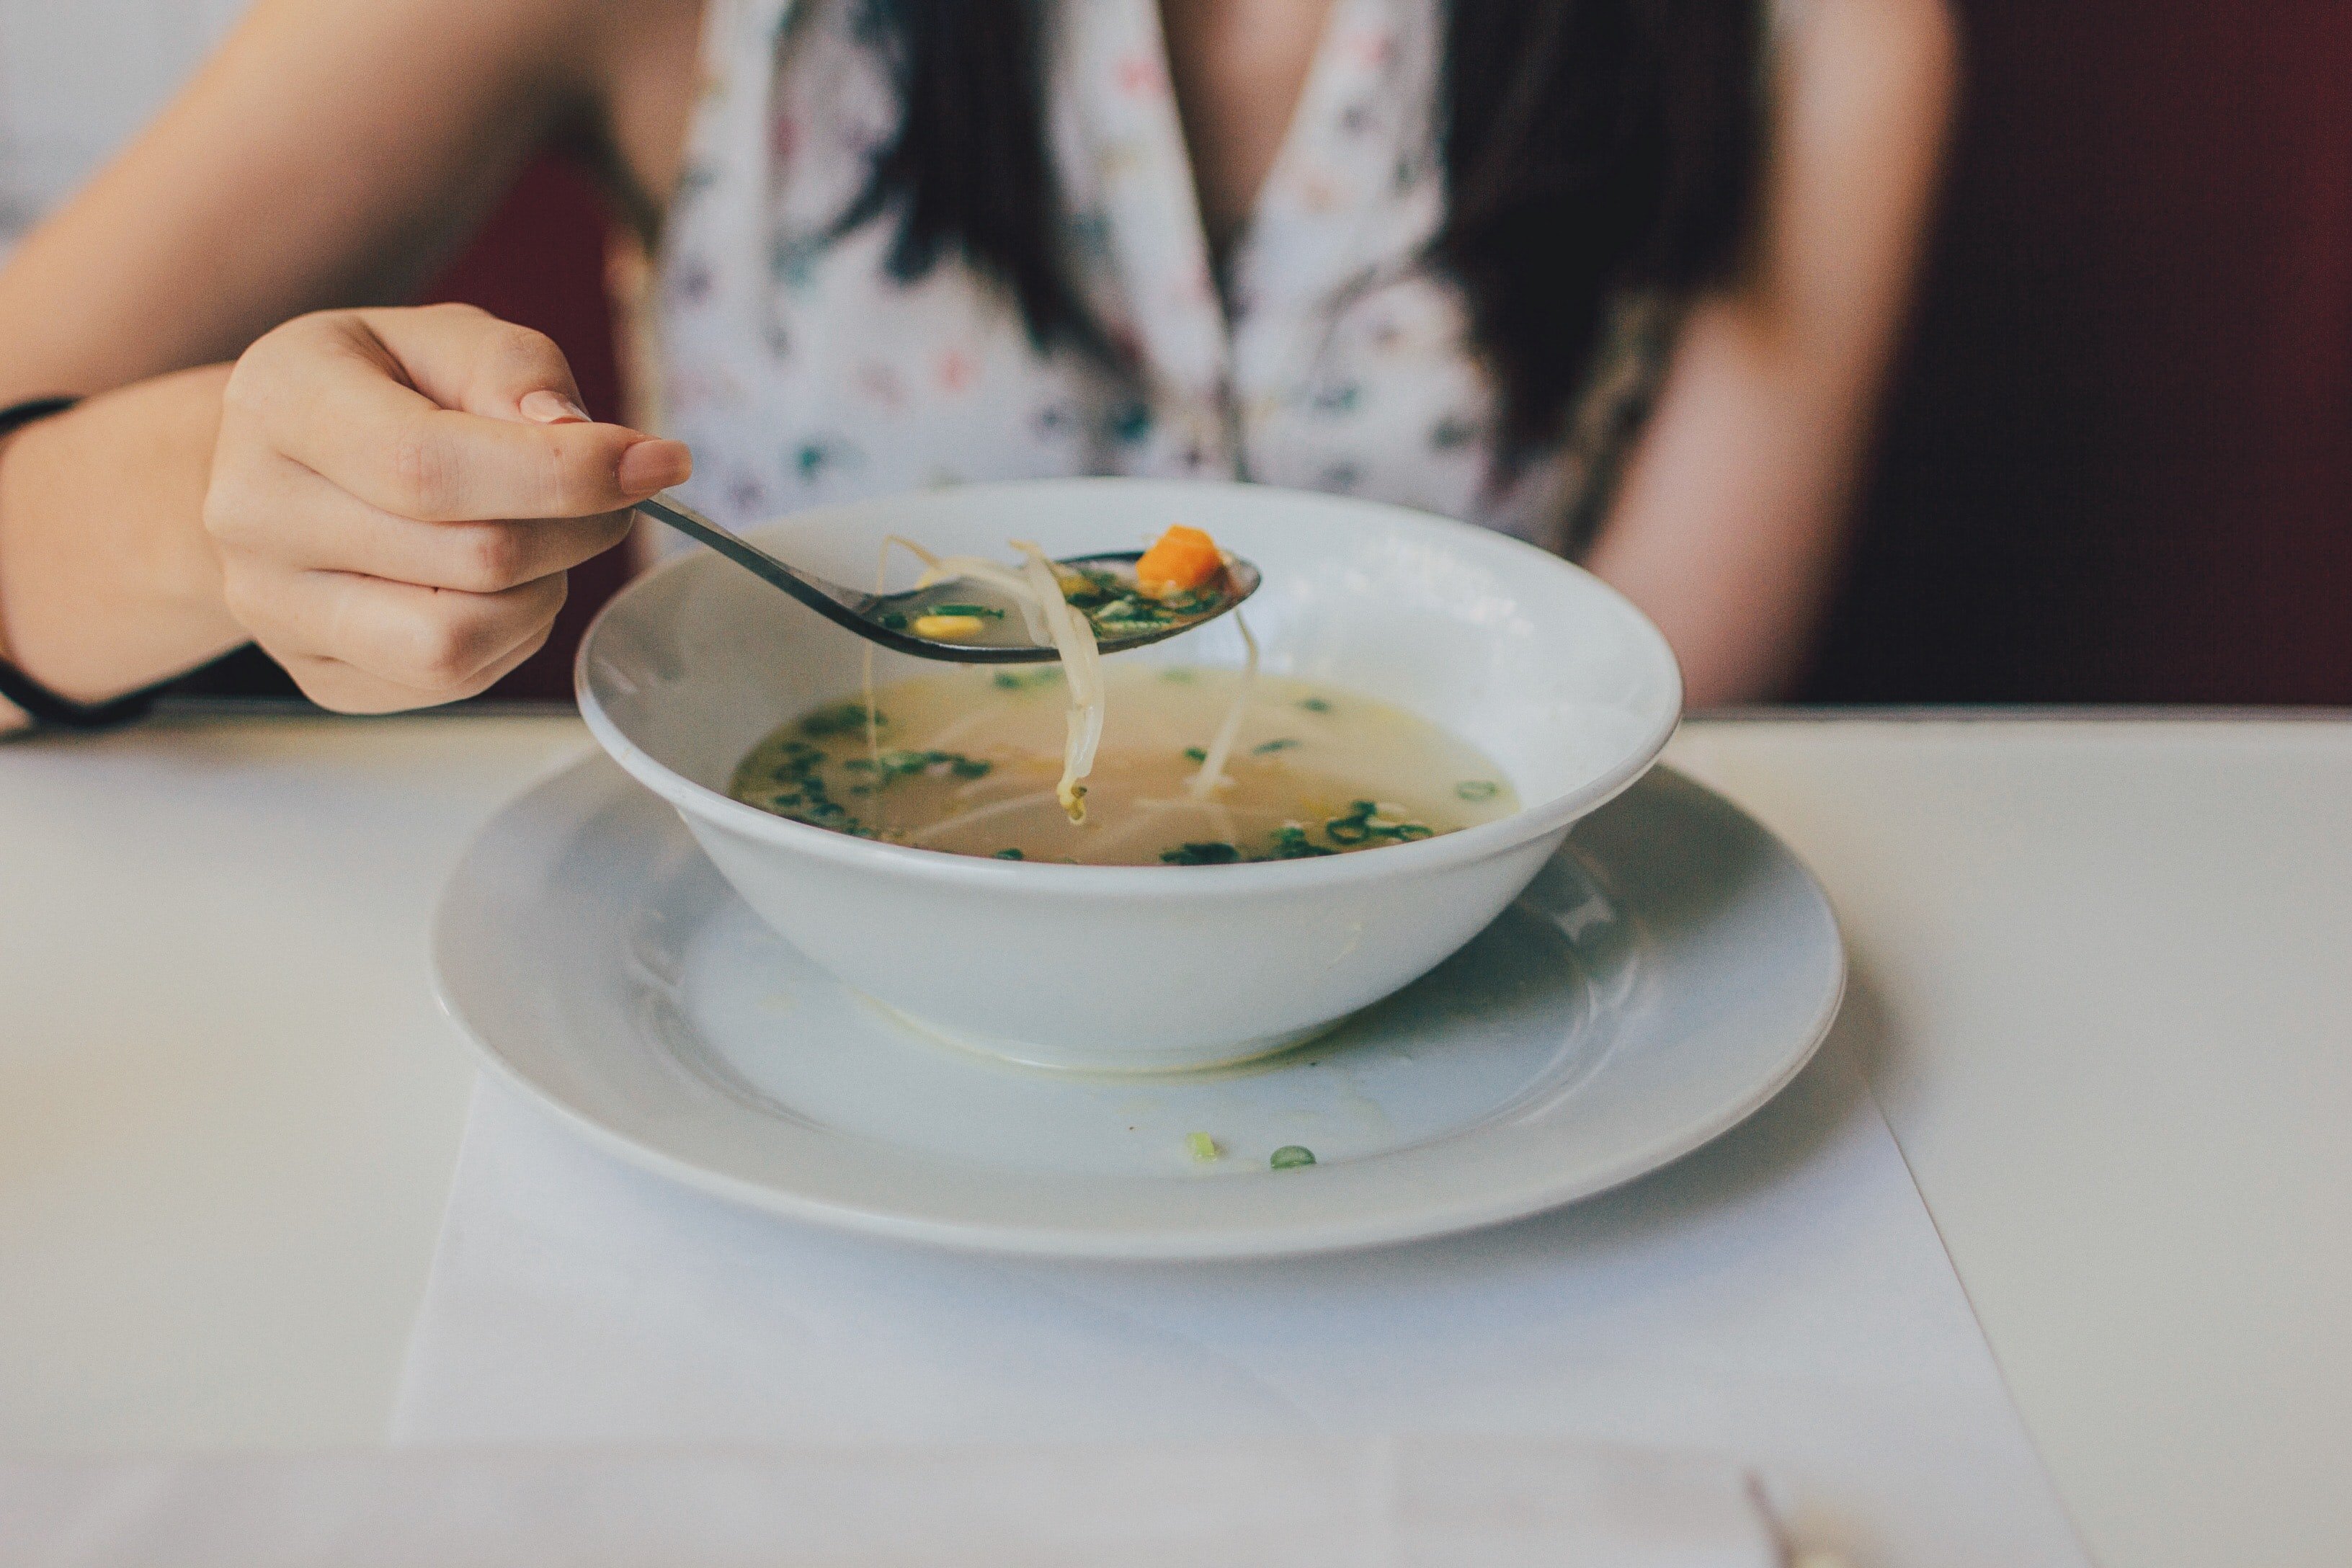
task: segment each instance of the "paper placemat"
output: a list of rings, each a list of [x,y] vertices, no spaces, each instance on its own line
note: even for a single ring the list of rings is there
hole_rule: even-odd
[[[1727,1462],[1606,1451],[1545,1439],[1265,1440],[1210,1446],[686,1452],[406,1450],[387,1454],[89,1462],[0,1462],[0,1559],[14,1568],[1174,1568],[1261,1563],[1288,1568],[1555,1568],[1565,1563],[1622,1568],[1781,1568],[1783,1551],[1743,1474]]]
[[[1118,1265],[1011,1260],[920,1249],[782,1221],[677,1187],[589,1148],[502,1084],[478,1088],[394,1426],[400,1444],[774,1444],[860,1446],[1210,1443],[1403,1434],[1549,1437],[1724,1456],[1752,1468],[1794,1542],[1875,1568],[2081,1568],[2086,1562],[2030,1443],[1885,1122],[1834,1037],[1812,1068],[1740,1129],[1658,1174],[1567,1210],[1475,1234],[1371,1252],[1244,1264]]]

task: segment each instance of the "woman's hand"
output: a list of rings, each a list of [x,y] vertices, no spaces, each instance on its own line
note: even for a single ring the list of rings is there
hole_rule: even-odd
[[[460,305],[331,312],[299,317],[257,341],[239,360],[227,384],[203,519],[221,557],[226,609],[318,703],[345,712],[383,712],[452,701],[481,691],[542,646],[565,596],[565,571],[622,541],[629,530],[631,503],[688,477],[691,460],[684,445],[587,419],[563,354],[549,338]]]

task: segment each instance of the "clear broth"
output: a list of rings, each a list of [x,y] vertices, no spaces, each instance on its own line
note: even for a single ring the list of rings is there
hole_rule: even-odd
[[[1105,739],[1087,785],[1087,821],[1074,825],[1055,800],[1068,701],[1058,666],[999,672],[970,668],[905,679],[877,689],[872,738],[861,701],[829,704],[781,725],[742,759],[730,787],[733,798],[790,819],[893,843],[980,857],[1103,865],[1216,864],[1344,853],[1444,834],[1513,814],[1518,800],[1499,768],[1463,740],[1388,704],[1332,686],[1261,674],[1250,689],[1239,738],[1219,786],[1203,801],[1191,794],[1207,748],[1244,679],[1239,671],[1131,664],[1106,666]]]

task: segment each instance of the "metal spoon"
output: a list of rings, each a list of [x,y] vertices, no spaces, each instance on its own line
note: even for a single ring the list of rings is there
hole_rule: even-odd
[[[1053,646],[1028,643],[1017,613],[984,587],[966,581],[938,584],[924,589],[881,595],[849,589],[793,567],[666,494],[635,503],[636,510],[696,539],[834,622],[884,647],[917,657],[966,663],[1048,662],[1060,657]],[[1194,628],[1236,607],[1258,589],[1262,575],[1253,564],[1235,558],[1224,568],[1223,592],[1213,605],[1198,611],[1167,614],[1166,623],[1105,635],[1102,619],[1094,617],[1100,651],[1108,653],[1141,647]],[[909,629],[916,619],[944,605],[979,606],[984,632],[1008,640],[961,641],[917,636]],[[1056,564],[1077,571],[1108,574],[1132,589],[1139,550],[1061,559]]]

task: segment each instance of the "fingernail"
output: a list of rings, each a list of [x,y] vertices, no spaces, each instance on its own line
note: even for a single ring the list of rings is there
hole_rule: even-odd
[[[571,398],[551,390],[536,390],[526,395],[519,401],[519,409],[527,419],[544,424],[592,422],[589,415]]]
[[[620,489],[625,494],[642,496],[685,481],[692,473],[692,460],[688,447],[680,441],[651,438],[633,444],[623,452],[615,474]]]

